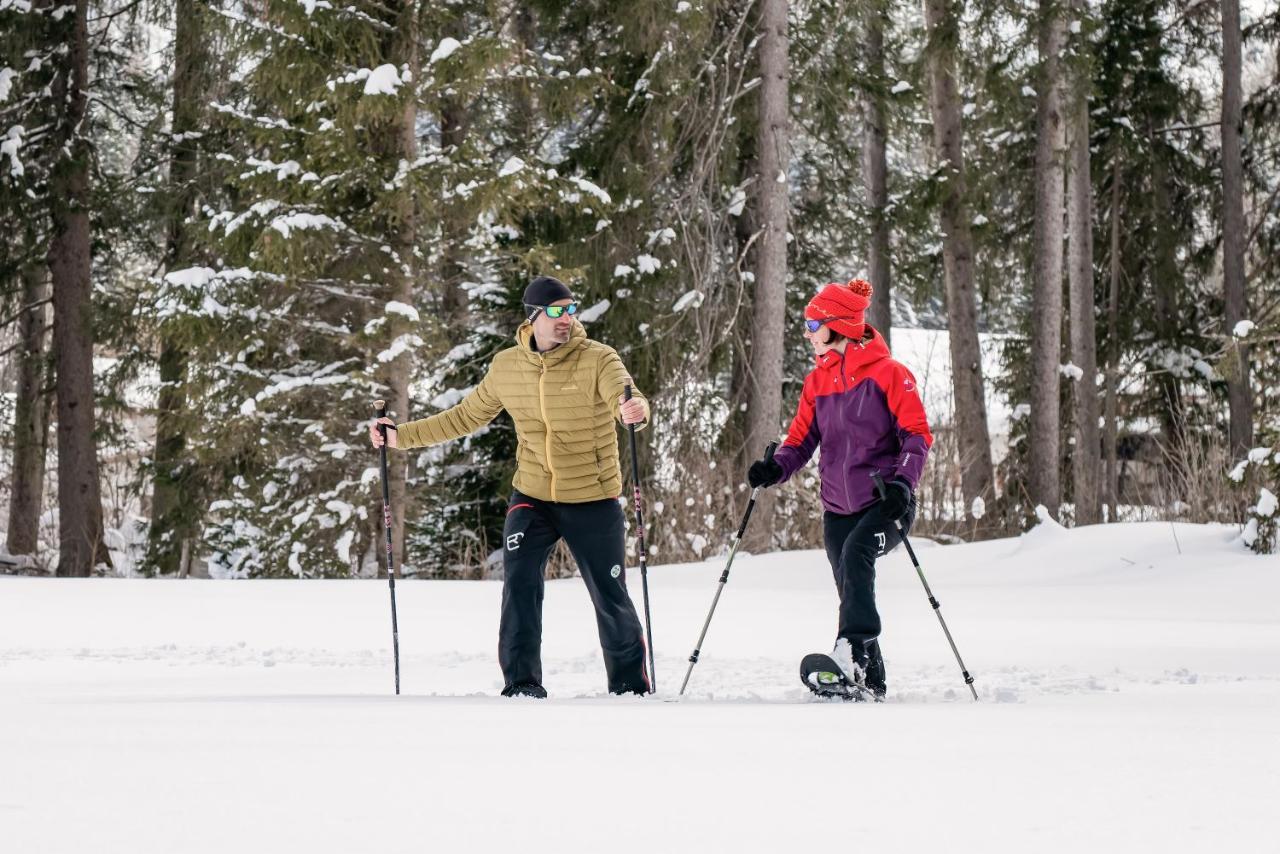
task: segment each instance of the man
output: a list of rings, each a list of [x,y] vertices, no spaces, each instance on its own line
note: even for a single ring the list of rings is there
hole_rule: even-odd
[[[500,621],[499,660],[505,679],[504,696],[544,697],[540,657],[544,571],[551,549],[563,536],[578,565],[596,611],[597,624],[611,693],[646,693],[650,687],[642,629],[625,584],[624,516],[618,499],[623,487],[614,417],[624,424],[644,425],[648,419],[648,401],[638,393],[624,401],[624,387],[632,382],[616,351],[589,338],[575,315],[579,307],[569,289],[555,277],[536,277],[523,292],[526,320],[516,331],[516,345],[496,354],[482,382],[455,406],[434,416],[398,425],[386,418],[388,446],[402,450],[442,443],[477,431],[505,408],[514,420],[518,439],[516,471],[504,529],[504,582]],[[375,422],[369,432],[375,449],[383,444]]]

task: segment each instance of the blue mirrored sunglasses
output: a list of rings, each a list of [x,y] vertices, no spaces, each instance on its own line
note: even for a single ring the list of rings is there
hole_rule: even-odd
[[[810,333],[816,333],[823,325],[836,320],[852,320],[852,317],[829,317],[818,320],[808,319],[805,320],[805,326]]]

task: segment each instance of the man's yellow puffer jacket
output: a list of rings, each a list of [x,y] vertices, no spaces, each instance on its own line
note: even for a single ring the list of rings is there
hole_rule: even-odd
[[[441,413],[397,426],[397,447],[407,449],[436,444],[468,435],[491,421],[504,408],[514,419],[518,439],[517,470],[513,482],[514,489],[539,500],[578,503],[617,497],[623,492],[615,420],[619,418],[619,400],[631,379],[615,350],[588,338],[584,327],[575,319],[569,341],[543,354],[531,349],[532,325],[526,321],[516,332],[517,345],[496,354],[484,379],[460,403]],[[633,388],[633,396],[643,402],[648,418],[648,401]]]

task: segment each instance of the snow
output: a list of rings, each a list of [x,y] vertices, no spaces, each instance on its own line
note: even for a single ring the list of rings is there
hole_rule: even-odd
[[[424,340],[416,334],[409,333],[398,336],[388,348],[378,353],[376,357],[379,362],[384,363],[392,362],[404,353],[412,353],[417,349],[425,346]]]
[[[183,288],[192,289],[203,288],[216,278],[216,271],[207,267],[192,267],[169,272],[164,277],[164,282]]]
[[[503,163],[498,172],[498,177],[505,177],[522,171],[526,166],[525,162],[519,157],[512,156]]]
[[[572,176],[568,176],[566,180],[578,187],[582,191],[592,196],[604,205],[608,205],[612,203],[611,198],[607,192],[589,180],[580,177]]]
[[[1273,516],[1278,508],[1278,503],[1277,496],[1269,490],[1264,487],[1260,491],[1255,511],[1258,516],[1266,518]]]
[[[578,320],[583,323],[590,323],[599,319],[611,306],[611,300],[604,299],[599,302],[584,310],[578,313]]]
[[[900,94],[912,90],[913,86],[910,82],[902,80],[896,82],[894,86],[890,90],[891,94]]]
[[[4,67],[0,69],[0,105],[7,101],[11,91],[13,82],[17,75],[13,68]]]
[[[431,55],[428,61],[428,65],[432,65],[449,57],[459,49],[461,48],[461,44],[455,38],[447,37],[442,39]]]
[[[1240,320],[1233,328],[1233,337],[1241,339],[1245,338],[1252,332],[1255,327],[1255,322],[1248,320]]]
[[[390,315],[398,315],[410,321],[415,323],[420,321],[420,315],[416,308],[403,302],[393,300],[387,302],[384,307],[384,313]]]
[[[274,218],[268,226],[275,230],[287,239],[295,229],[300,231],[330,229],[341,231],[343,227],[341,223],[326,215],[314,214],[302,212],[296,212]]]
[[[429,401],[429,405],[434,408],[440,410],[447,409],[457,404],[471,392],[474,387],[467,387],[462,389],[448,389],[440,393]]]
[[[1021,91],[1022,95],[1026,97],[1036,97],[1037,94],[1034,88],[1028,85],[1024,85]]]
[[[392,64],[383,64],[372,70],[366,80],[363,91],[365,95],[395,95],[402,84],[396,66]]]
[[[735,217],[740,216],[745,208],[747,198],[745,190],[740,188],[735,188],[729,203],[728,213]]]
[[[1080,381],[1083,377],[1083,369],[1069,362],[1059,366],[1059,370],[1061,375],[1073,381]]]
[[[10,162],[10,175],[14,177],[22,177],[25,172],[25,167],[18,155],[23,143],[24,126],[14,125],[9,128],[0,144],[0,157],[8,157]]]
[[[1257,540],[1259,533],[1259,526],[1257,518],[1249,518],[1241,534],[1241,541],[1245,546],[1252,547]]]
[[[649,254],[641,254],[635,258],[636,267],[641,275],[651,274],[660,269],[662,265],[660,260]]]
[[[673,305],[673,312],[678,313],[683,311],[690,307],[697,307],[701,305],[704,299],[704,294],[698,290],[692,290],[680,296]]]
[[[500,582],[403,580],[397,584],[403,696],[393,696],[386,581],[201,581],[0,577],[0,798],[6,850],[60,854],[85,851],[204,852],[501,851],[517,836],[528,852],[611,851],[790,851],[805,812],[827,803],[856,824],[857,851],[1011,852],[1267,850],[1273,841],[1274,796],[1280,785],[1280,617],[1280,558],[1245,553],[1232,527],[1147,523],[1066,529],[1045,525],[1020,538],[958,547],[913,543],[983,701],[969,701],[948,647],[903,550],[880,560],[877,583],[889,672],[889,703],[851,705],[813,701],[794,675],[802,653],[831,649],[836,600],[825,558],[818,550],[737,557],[684,698],[675,697],[723,567],[723,559],[649,569],[659,696],[607,697],[589,595],[579,578],[546,585],[543,656],[549,701],[503,700],[495,647]],[[644,832],[618,832],[641,804]],[[822,744],[821,763],[805,745]]]

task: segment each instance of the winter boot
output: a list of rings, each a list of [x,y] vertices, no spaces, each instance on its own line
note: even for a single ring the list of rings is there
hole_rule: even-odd
[[[506,686],[501,693],[505,697],[529,697],[539,699],[545,699],[548,695],[546,690],[539,684],[526,682]]]
[[[867,683],[867,672],[869,659],[864,649],[857,650],[859,654],[855,657],[853,648],[849,640],[845,638],[838,638],[832,652],[831,657],[838,665],[848,681],[865,690],[869,690]]]

